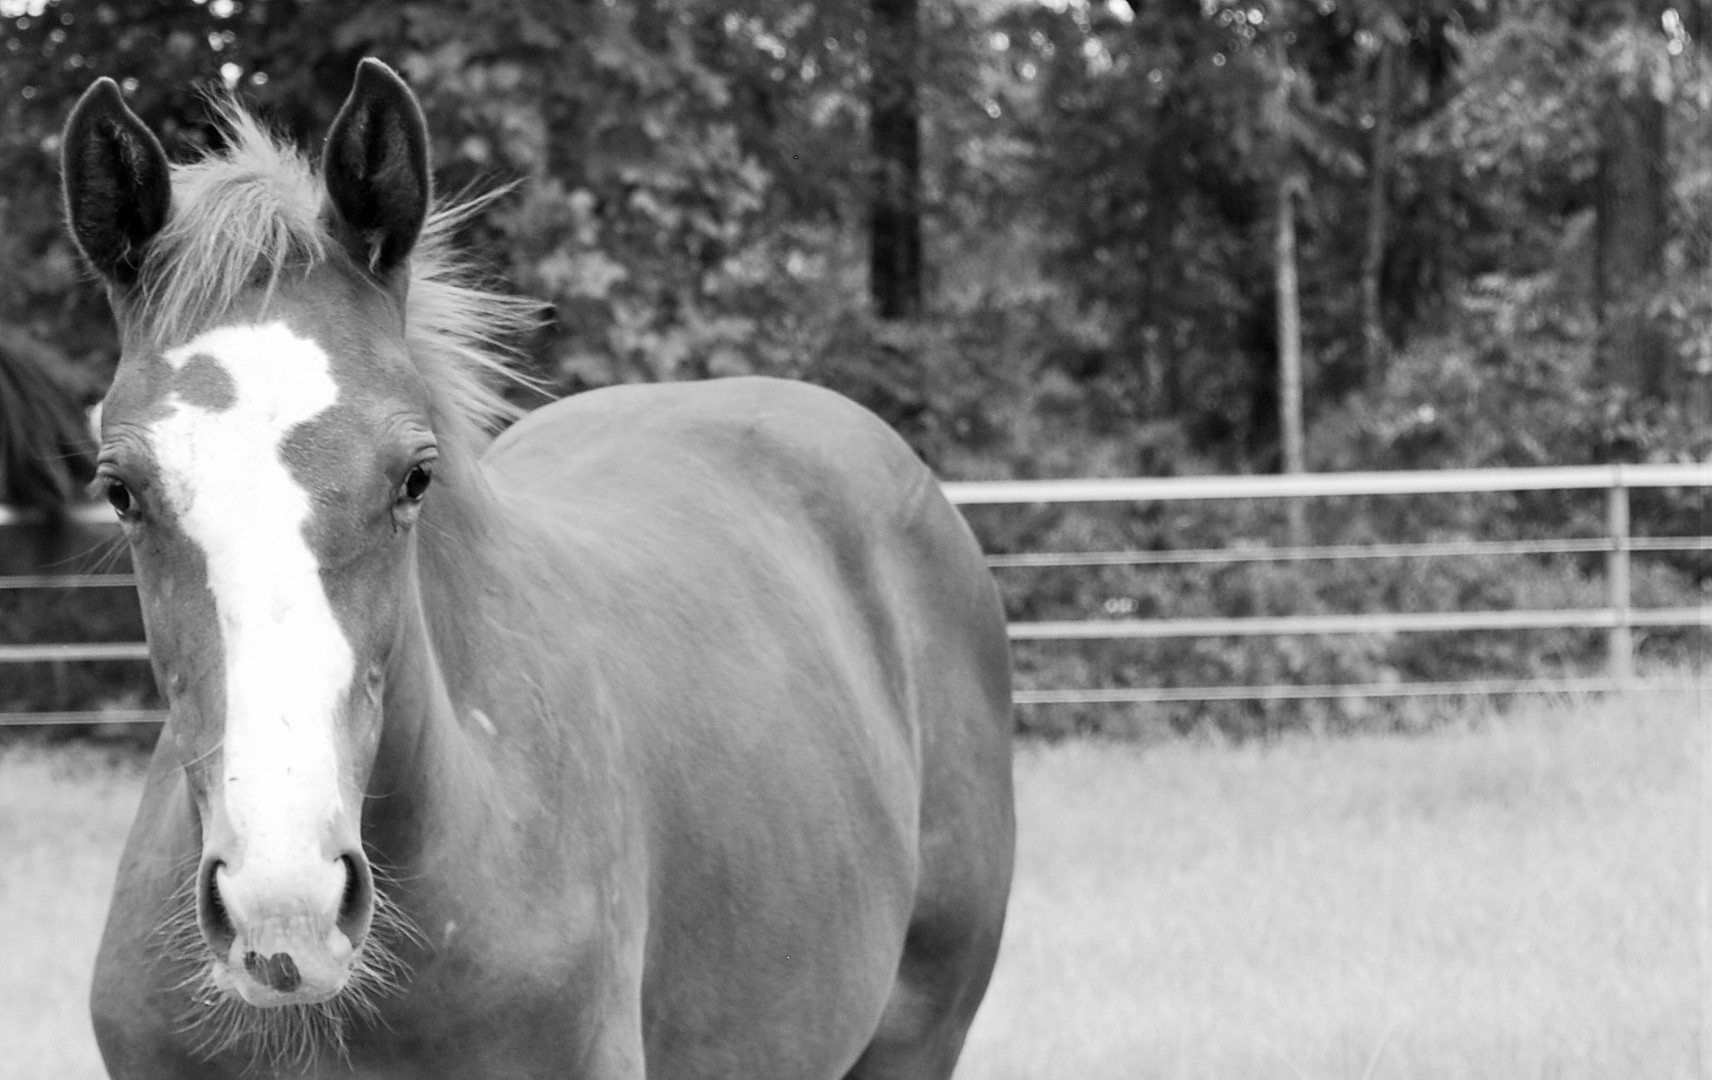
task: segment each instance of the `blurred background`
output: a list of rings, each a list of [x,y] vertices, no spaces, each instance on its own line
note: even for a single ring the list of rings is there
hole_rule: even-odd
[[[202,93],[231,89],[285,135],[317,146],[362,56],[376,55],[403,72],[426,106],[442,193],[517,184],[469,226],[466,239],[499,283],[545,304],[540,331],[517,346],[554,394],[625,382],[763,373],[805,379],[849,393],[892,423],[945,478],[1160,476],[1705,460],[1712,451],[1712,84],[1707,0],[867,0],[410,0],[0,0],[0,501],[25,512],[0,532],[0,575],[125,569],[112,532],[69,514],[93,465],[86,410],[102,393],[118,355],[103,296],[78,266],[59,214],[58,133],[71,103],[96,75],[113,76],[177,161],[221,142]],[[1447,559],[1036,570],[1002,577],[1012,619],[1268,614],[1588,605],[1604,593],[1600,555],[1530,553]],[[1607,510],[1596,494],[1539,493],[1336,500],[1293,522],[1275,502],[970,509],[989,551],[1202,549],[1246,545],[1515,540],[1599,533]],[[1354,682],[1514,676],[1577,670],[1601,656],[1600,635],[1576,630],[1019,645],[1018,686]],[[1435,708],[1350,699],[1033,708],[1018,721],[1040,731],[1216,728],[1239,737],[1297,728],[1388,729],[1434,723]],[[0,590],[0,642],[142,640],[129,588]],[[0,664],[0,712],[155,707],[143,663]],[[1637,560],[1632,588],[1637,606],[1703,601],[1712,561],[1689,550]],[[1706,535],[1704,491],[1636,490],[1631,528],[1639,535]],[[1644,634],[1641,660],[1670,666],[1705,649],[1699,628]]]

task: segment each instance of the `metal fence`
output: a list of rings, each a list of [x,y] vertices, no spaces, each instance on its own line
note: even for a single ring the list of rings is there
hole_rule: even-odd
[[[1422,683],[1022,689],[1015,696],[1023,705],[1145,703],[1369,697],[1409,697],[1591,691],[1635,687],[1633,631],[1637,628],[1712,626],[1712,604],[1638,609],[1631,602],[1631,557],[1635,552],[1712,551],[1712,520],[1702,513],[1698,536],[1633,537],[1630,530],[1629,491],[1640,488],[1712,489],[1712,463],[1243,476],[981,482],[944,484],[951,501],[964,506],[1087,503],[1146,503],[1240,499],[1294,499],[1603,489],[1606,494],[1605,533],[1599,536],[1505,541],[1470,541],[1185,550],[1014,554],[989,557],[993,568],[1144,566],[1378,558],[1605,553],[1607,602],[1596,609],[1411,611],[1219,618],[1095,619],[1011,623],[1013,641],[1427,633],[1487,630],[1591,628],[1607,633],[1607,669],[1603,675],[1536,679],[1491,679]]]
[[[1629,491],[1642,488],[1712,489],[1712,463],[1477,470],[945,483],[945,494],[961,506],[1091,503],[1145,503],[1240,499],[1286,499],[1539,491],[1604,490],[1606,502],[1604,535],[1506,541],[1469,541],[1150,551],[1048,552],[991,555],[988,563],[997,571],[1021,568],[1193,565],[1248,562],[1604,553],[1607,601],[1601,607],[1540,610],[1401,611],[1314,615],[1014,622],[1009,629],[1014,641],[1139,639],[1417,633],[1522,629],[1597,629],[1607,634],[1607,665],[1604,674],[1550,679],[1494,679],[1423,683],[1020,689],[1015,698],[1024,705],[1311,699],[1347,696],[1398,697],[1588,691],[1635,687],[1633,630],[1640,628],[1712,626],[1712,604],[1636,609],[1630,597],[1630,560],[1636,552],[1712,551],[1712,515],[1701,514],[1700,535],[1633,537],[1630,530]],[[18,663],[146,660],[147,646],[139,642],[0,643],[0,672]],[[93,712],[0,713],[0,725],[137,722],[163,719],[159,712],[130,709]],[[0,578],[0,590],[133,587],[130,574],[39,574]],[[110,520],[105,507],[85,507],[77,515],[86,524]],[[0,526],[19,524],[23,516],[0,506]]]

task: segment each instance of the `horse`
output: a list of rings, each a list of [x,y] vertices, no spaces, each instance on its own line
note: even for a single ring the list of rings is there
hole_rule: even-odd
[[[362,62],[315,165],[229,97],[219,105],[227,146],[176,166],[110,79],[96,80],[69,114],[61,153],[70,235],[109,295],[122,352],[104,407],[96,489],[116,511],[135,563],[152,668],[168,710],[118,870],[89,1000],[98,1047],[115,1080],[234,1077],[947,1078],[990,978],[1003,926],[1013,859],[1009,662],[1001,606],[973,535],[905,441],[857,403],[802,383],[753,378],[592,390],[515,417],[506,403],[507,336],[534,315],[481,284],[453,237],[480,202],[432,194],[426,119],[403,79],[375,59]]]

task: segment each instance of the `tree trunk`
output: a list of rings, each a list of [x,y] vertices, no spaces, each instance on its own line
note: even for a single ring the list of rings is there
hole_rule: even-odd
[[[1279,355],[1279,400],[1282,443],[1282,471],[1287,474],[1305,472],[1300,304],[1297,265],[1297,248],[1295,226],[1295,202],[1302,185],[1301,177],[1291,169],[1284,169],[1276,186],[1275,276],[1277,297],[1277,331]],[[1287,502],[1290,543],[1298,547],[1306,542],[1305,520],[1300,500],[1292,499]]]
[[[1364,359],[1362,378],[1366,385],[1373,386],[1382,381],[1389,351],[1389,341],[1384,328],[1381,290],[1389,212],[1388,189],[1391,168],[1394,97],[1394,46],[1388,38],[1382,38],[1376,68],[1376,119],[1369,159],[1366,235],[1361,270],[1361,301]]]
[[[918,0],[871,0],[870,53],[870,136],[872,155],[872,186],[870,212],[870,293],[876,314],[887,321],[917,317],[923,309],[922,242],[920,203],[920,132],[917,67],[918,59]]]
[[[1669,349],[1663,330],[1647,313],[1648,302],[1657,294],[1662,280],[1668,186],[1666,163],[1666,106],[1639,86],[1624,93],[1613,85],[1599,115],[1600,150],[1596,180],[1595,309],[1599,324],[1598,361],[1603,378],[1610,385],[1627,387],[1641,396],[1660,400],[1666,393]]]

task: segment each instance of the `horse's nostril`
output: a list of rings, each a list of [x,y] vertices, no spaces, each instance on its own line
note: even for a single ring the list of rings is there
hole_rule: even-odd
[[[202,864],[198,877],[197,913],[199,922],[205,938],[217,955],[226,955],[236,935],[230,916],[221,898],[218,883],[218,874],[225,864],[219,859],[206,859]]]
[[[339,858],[345,874],[345,885],[341,896],[340,909],[341,918],[345,916],[360,900],[360,886],[357,869],[351,856],[345,855]]]
[[[301,985],[302,979],[298,967],[290,955],[282,952],[265,957],[259,953],[252,951],[246,953],[244,963],[246,971],[254,978],[275,990],[284,993],[295,991]]]
[[[342,893],[337,924],[353,946],[357,946],[366,934],[373,915],[374,900],[372,874],[366,859],[362,855],[347,853],[340,858],[345,872],[345,884]]]

